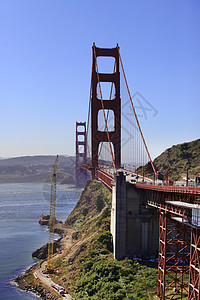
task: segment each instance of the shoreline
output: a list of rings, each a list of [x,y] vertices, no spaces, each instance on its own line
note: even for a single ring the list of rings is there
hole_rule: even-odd
[[[24,254],[20,252],[20,257],[19,264],[16,263],[17,266],[14,270],[15,264],[11,269],[11,271],[6,271],[5,280],[3,276],[2,287],[5,288],[2,292],[2,297],[5,293],[4,300],[7,294],[11,295],[15,298],[32,298],[36,297],[42,299],[57,299],[53,291],[49,291],[47,287],[40,284],[38,279],[37,283],[32,272],[39,264],[42,260],[40,259],[31,258],[32,253],[35,249],[37,250],[41,245],[44,246],[47,240],[41,239],[39,243],[34,243],[35,247],[30,247],[31,241],[29,238],[29,246],[27,246],[29,251]],[[33,213],[37,213],[36,219],[32,221],[35,224],[33,228],[37,227],[36,235],[37,235],[44,231],[48,234],[48,227],[46,226],[37,225],[40,217],[37,212],[35,207],[42,196],[41,186],[36,182],[32,183],[26,182],[19,183],[0,183],[0,185],[2,188],[2,195],[6,194],[7,198],[9,199],[9,194],[15,193],[18,195],[22,190],[26,192],[30,188],[25,188],[25,186],[33,185],[29,192],[33,194],[33,199],[36,199]],[[69,188],[72,194],[73,192],[74,200],[72,204],[74,208],[79,198],[80,190],[75,195],[74,192],[76,192],[75,187],[72,183],[64,184],[59,184],[61,193],[64,191],[67,193]],[[56,224],[55,233],[55,237],[57,244],[61,238],[66,235],[66,229],[65,224],[62,225],[60,220],[60,223]],[[72,208],[67,206],[66,213],[65,217],[60,216],[63,223],[66,218],[71,212]],[[46,206],[46,202],[44,202],[44,209],[40,211],[40,215],[43,210],[45,214],[47,213]],[[34,193],[39,193],[38,200]],[[64,201],[69,198],[68,193],[66,198],[63,197]],[[26,201],[26,195],[22,200]],[[29,205],[25,208],[29,211]],[[32,233],[32,227],[28,232]],[[16,200],[21,198],[20,194]],[[28,294],[32,294],[33,296],[28,296]],[[38,185],[37,189],[33,188]],[[2,203],[4,203],[3,200],[3,195],[2,198]],[[16,262],[19,259],[16,257]],[[23,293],[28,293],[27,296]],[[16,201],[13,200],[14,205]],[[42,185],[45,183],[39,183]],[[13,208],[13,214],[15,213]]]
[[[47,288],[44,286],[37,283],[39,282],[35,279],[29,282],[28,280],[28,276],[32,275],[32,272],[47,258],[40,258],[41,252],[43,256],[48,247],[47,248],[48,243],[37,249],[32,253],[32,257],[38,260],[38,261],[29,266],[24,270],[22,271],[20,275],[13,279],[8,282],[13,285],[18,289],[19,289],[24,292],[32,294],[38,298],[45,300],[52,299],[52,300],[56,300],[59,298]],[[56,220],[57,222],[55,225],[55,233],[60,237],[56,240],[54,240],[54,244],[55,244],[57,249],[61,249],[62,247],[60,243],[59,243],[64,236],[65,231],[65,227],[62,221]],[[45,218],[46,216],[42,214],[38,222],[42,226],[46,226],[44,227],[48,228],[48,225]]]
[[[25,276],[30,272],[31,272],[32,267],[34,269],[35,269],[34,266],[36,267],[39,262],[35,262],[37,263],[33,263],[33,265],[29,265],[26,269],[22,271],[20,275],[10,280],[8,283],[21,291],[25,293],[27,293],[31,294],[37,298],[41,298],[40,295],[38,295],[36,291],[26,290],[23,285],[20,281],[20,279],[24,276]]]
[[[40,262],[34,264],[25,271],[23,271],[21,275],[11,280],[9,283],[16,287],[18,289],[26,293],[32,294],[34,296],[41,299],[46,300],[50,299],[55,300],[59,299],[58,298],[56,295],[52,294],[49,290],[42,286],[37,284],[38,283],[28,283],[27,279],[26,281],[28,274],[29,276],[31,272],[34,271],[38,264],[40,264]]]

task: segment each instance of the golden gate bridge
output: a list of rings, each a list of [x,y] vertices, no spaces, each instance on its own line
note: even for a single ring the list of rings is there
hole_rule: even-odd
[[[175,184],[161,184],[144,137],[129,88],[118,44],[114,49],[98,48],[93,43],[92,52],[93,56],[88,118],[87,122],[76,122],[76,179],[77,185],[83,185],[87,182],[89,172],[93,179],[101,180],[112,192],[114,196],[112,205],[113,215],[111,223],[114,245],[114,257],[120,259],[128,254],[130,230],[128,220],[132,218],[131,224],[139,224],[141,233],[138,237],[141,241],[140,248],[133,246],[135,253],[138,251],[147,255],[151,253],[155,247],[150,244],[150,228],[156,213],[159,217],[158,232],[154,229],[158,236],[158,296],[163,299],[183,299],[184,293],[188,293],[188,299],[200,299],[200,187],[187,185]],[[113,63],[111,72],[104,72],[100,71],[102,59],[110,59]],[[148,163],[149,174],[145,174],[145,167]],[[138,211],[133,206],[134,202],[138,203]],[[146,240],[140,235],[146,235]],[[128,156],[128,163],[124,162]],[[141,207],[146,209],[142,213]],[[140,218],[140,223],[135,218]],[[135,171],[139,168],[140,172]]]

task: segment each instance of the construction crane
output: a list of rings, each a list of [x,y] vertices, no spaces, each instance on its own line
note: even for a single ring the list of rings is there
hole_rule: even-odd
[[[50,206],[50,210],[49,229],[49,236],[48,249],[47,264],[47,268],[48,272],[52,272],[52,263],[53,251],[54,235],[55,217],[56,198],[56,173],[58,162],[58,156],[57,154],[53,167],[53,171],[51,185],[51,189]]]

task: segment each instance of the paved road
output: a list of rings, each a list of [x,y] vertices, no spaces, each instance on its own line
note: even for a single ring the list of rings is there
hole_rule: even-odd
[[[43,272],[46,268],[46,266],[47,262],[45,261],[41,264],[40,268],[35,270],[34,273],[35,278],[39,279],[42,282],[46,285],[52,288],[52,285],[56,284],[52,281],[52,280],[48,274],[43,274]],[[62,299],[68,300],[72,300],[73,299],[70,294],[65,294],[65,296],[62,296],[58,291],[54,289],[55,291],[61,295]]]

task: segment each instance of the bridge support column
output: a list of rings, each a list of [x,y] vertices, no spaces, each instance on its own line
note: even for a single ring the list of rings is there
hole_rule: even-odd
[[[112,201],[111,222],[111,231],[113,238],[113,244],[114,258],[119,260],[126,256],[126,233],[127,235],[126,228],[126,179],[122,172],[117,172],[117,174],[115,174],[114,182],[112,194]]]
[[[155,210],[150,210],[146,209],[146,194],[139,192],[135,186],[135,185],[126,182],[126,178],[123,174],[123,172],[118,172],[115,176],[112,195],[111,227],[111,231],[113,238],[114,258],[119,260],[126,256],[131,257],[140,257],[144,258],[152,256],[156,257],[158,250],[158,221],[159,216]]]

